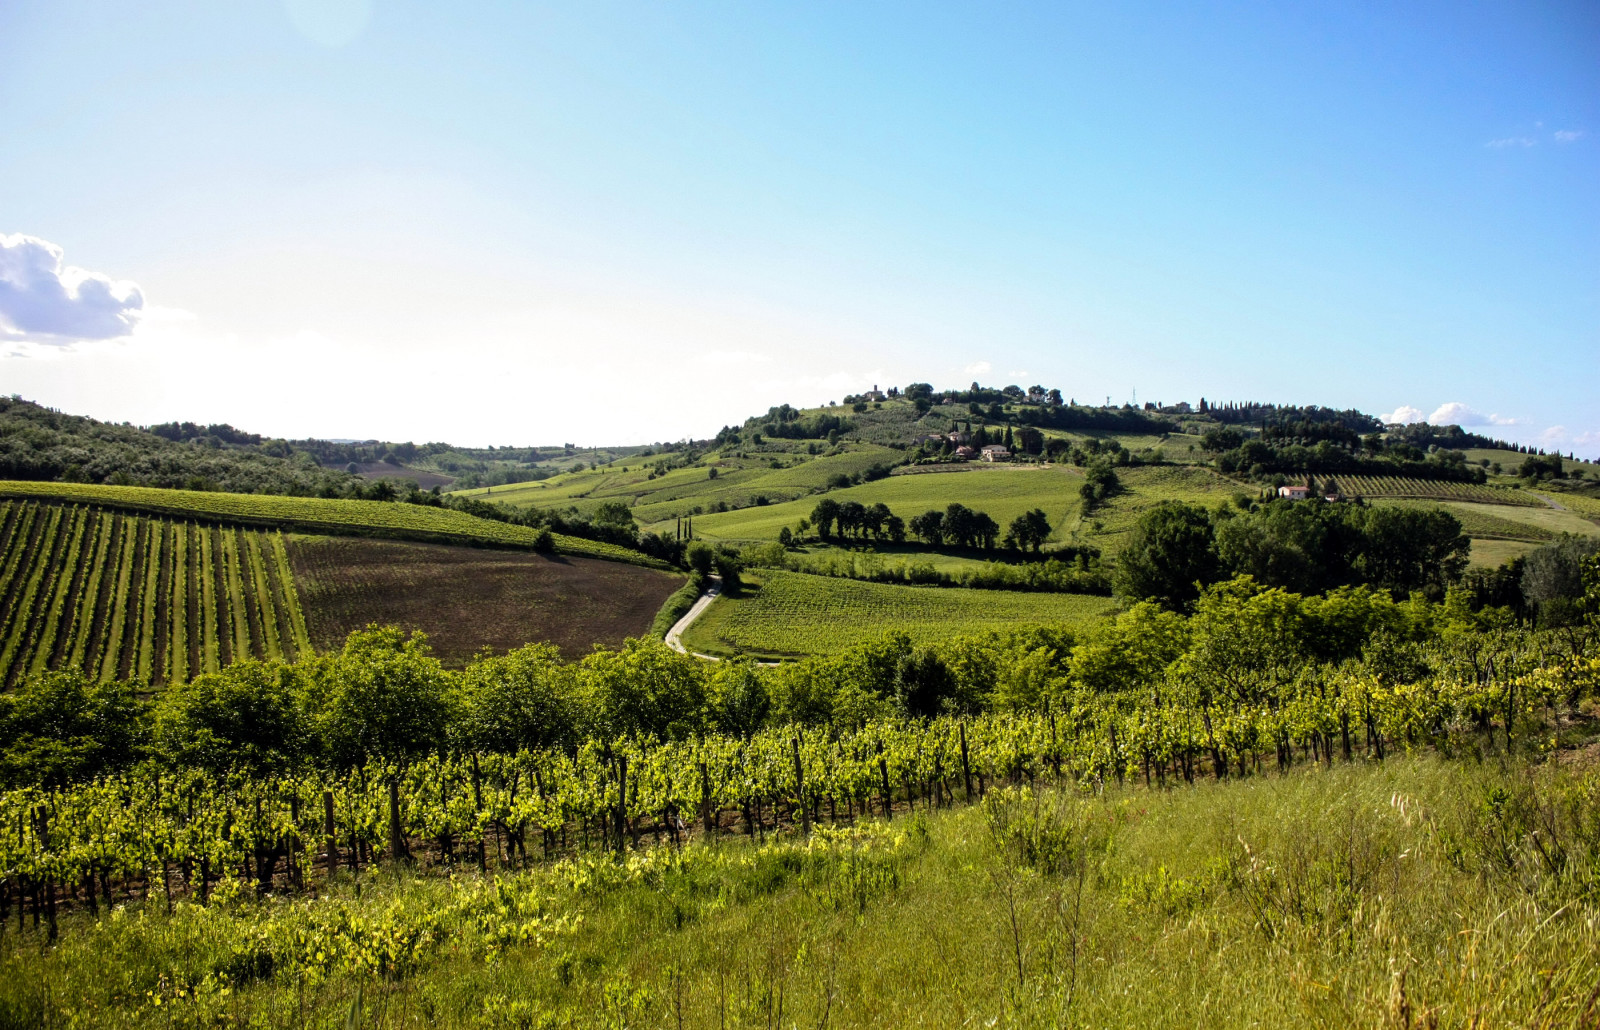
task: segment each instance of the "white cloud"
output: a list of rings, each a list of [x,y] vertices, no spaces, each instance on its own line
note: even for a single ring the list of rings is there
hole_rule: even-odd
[[[137,285],[63,264],[62,248],[34,236],[0,234],[0,335],[65,345],[80,340],[109,339],[128,335],[137,323],[145,303]]]
[[[1560,144],[1566,144],[1574,142],[1586,135],[1585,130],[1558,130],[1553,135],[1554,140]]]
[[[1424,414],[1420,409],[1407,405],[1401,405],[1392,412],[1378,415],[1379,419],[1387,424],[1409,424],[1424,421]]]
[[[990,362],[986,361],[980,361],[967,365],[964,369],[965,374],[976,375],[986,374],[992,371],[992,366]]]
[[[1497,414],[1484,414],[1461,402],[1449,402],[1442,405],[1429,416],[1426,421],[1433,425],[1446,425],[1475,426],[1489,425],[1498,426],[1510,426],[1520,424],[1518,419]]]
[[[1521,136],[1517,137],[1509,137],[1492,140],[1485,144],[1488,149],[1503,149],[1513,147],[1531,147],[1536,145],[1536,141],[1530,137]]]

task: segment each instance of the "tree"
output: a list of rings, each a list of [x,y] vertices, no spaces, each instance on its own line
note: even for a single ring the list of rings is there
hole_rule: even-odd
[[[15,787],[36,784],[56,787],[130,765],[139,754],[145,708],[129,683],[92,683],[77,670],[62,670],[27,679],[10,694],[0,696],[0,783]]]
[[[1557,626],[1575,622],[1580,612],[1579,602],[1585,595],[1585,561],[1600,552],[1600,540],[1566,534],[1555,541],[1548,543],[1527,555],[1522,571],[1520,585],[1526,604],[1536,612],[1542,625]]]
[[[976,513],[957,501],[947,506],[943,519],[943,528],[946,539],[958,547],[970,547],[974,540],[976,526],[974,521]]]
[[[1008,546],[1024,549],[1030,549],[1037,553],[1050,534],[1051,529],[1048,517],[1044,511],[1036,508],[1016,517],[1009,525],[1006,539]]]
[[[904,542],[906,533],[905,521],[899,516],[891,514],[884,521],[884,529],[891,541],[897,544]]]
[[[698,579],[703,580],[711,575],[715,562],[716,554],[715,549],[703,541],[696,540],[689,543],[685,550],[685,560],[689,568]]]
[[[1386,588],[1400,597],[1416,590],[1429,590],[1441,598],[1445,587],[1461,575],[1469,561],[1470,541],[1462,532],[1461,522],[1443,508],[1417,509],[1390,507],[1364,508],[1362,552],[1355,562],[1356,569],[1367,582]]]
[[[752,661],[722,662],[717,664],[709,685],[709,705],[716,728],[722,732],[748,738],[764,726],[772,708],[771,697],[760,671]]]
[[[940,546],[945,540],[944,513],[936,510],[930,510],[912,518],[909,527],[912,534],[923,540],[931,546]]]
[[[373,625],[349,635],[341,652],[314,658],[310,664],[304,704],[325,758],[337,767],[350,768],[374,757],[403,761],[439,748],[446,742],[446,729],[453,715],[449,680],[441,664],[431,656],[424,633],[414,632],[408,638],[398,627]]]
[[[840,506],[838,502],[828,498],[823,498],[813,509],[810,518],[811,523],[816,527],[820,538],[827,541],[831,536],[834,525],[839,518]]]
[[[665,740],[684,739],[702,729],[706,693],[699,660],[678,653],[659,642],[630,639],[618,651],[594,651],[582,660],[579,674],[594,732],[604,738],[653,736]]]
[[[1187,609],[1198,596],[1202,586],[1217,579],[1218,569],[1210,520],[1202,507],[1168,500],[1144,513],[1134,527],[1128,543],[1118,557],[1113,582],[1117,595],[1130,600],[1152,599],[1171,610]]]
[[[194,767],[219,772],[236,768],[259,776],[280,772],[304,758],[309,744],[307,723],[300,702],[301,686],[297,669],[289,665],[244,659],[214,673],[167,687],[156,714],[154,740],[156,752],[173,768]]]
[[[1017,431],[1016,437],[1019,450],[1024,453],[1035,455],[1042,453],[1044,448],[1044,438],[1042,433],[1037,429],[1030,426],[1025,426]]]
[[[582,709],[575,667],[562,661],[559,649],[550,643],[530,644],[501,656],[481,656],[467,667],[462,680],[460,743],[467,748],[511,754],[520,750],[564,746],[577,742]]]

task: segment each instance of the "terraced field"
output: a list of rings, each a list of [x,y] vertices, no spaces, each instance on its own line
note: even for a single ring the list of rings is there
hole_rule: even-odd
[[[685,645],[692,650],[710,654],[785,657],[824,653],[877,638],[890,630],[904,632],[919,642],[1027,624],[1089,625],[1114,609],[1110,598],[1084,595],[897,586],[769,570],[747,588],[745,596],[719,598],[682,637]]]
[[[244,657],[293,659],[309,646],[305,619],[280,534],[157,518],[72,505],[0,500],[0,681],[10,687],[22,677],[56,669],[75,668],[98,680],[137,679],[151,684],[185,679]]]
[[[532,548],[539,533],[531,528],[478,518],[455,510],[402,503],[176,490],[67,483],[0,481],[0,498],[22,498],[86,504],[153,515],[319,533],[367,535],[450,543]],[[662,564],[633,551],[598,542],[557,535],[555,542],[558,551],[658,567]]]
[[[1523,490],[1508,487],[1384,476],[1337,476],[1336,480],[1342,493],[1350,497],[1359,496],[1369,499],[1382,498],[1408,498],[1481,503],[1512,506],[1546,507],[1544,500]]]
[[[1081,474],[1062,465],[1044,468],[972,465],[966,471],[934,474],[898,475],[853,487],[830,491],[826,496],[838,502],[856,501],[865,505],[885,503],[893,513],[906,520],[929,509],[942,509],[954,501],[988,513],[1004,528],[1013,518],[1033,508],[1042,508],[1049,516],[1053,526],[1059,526],[1077,506]],[[776,539],[780,530],[810,515],[818,499],[809,497],[793,502],[696,517],[694,521],[695,536],[708,539],[757,541]]]

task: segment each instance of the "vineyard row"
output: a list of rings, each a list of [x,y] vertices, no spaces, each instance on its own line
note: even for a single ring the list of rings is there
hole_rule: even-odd
[[[1390,476],[1337,476],[1336,480],[1341,490],[1346,496],[1416,498],[1446,501],[1474,502],[1529,507],[1543,507],[1543,502],[1518,490],[1477,484],[1429,480]]]
[[[1394,685],[1360,677],[1306,689],[1277,705],[1129,704],[1107,696],[1062,712],[873,722],[849,733],[825,727],[785,727],[743,737],[716,735],[676,742],[625,740],[514,754],[437,754],[400,764],[375,761],[355,770],[277,777],[215,776],[192,770],[115,776],[63,791],[31,787],[0,794],[0,921],[13,903],[20,922],[30,898],[34,921],[52,920],[57,897],[91,906],[110,900],[116,881],[127,896],[207,898],[214,885],[297,888],[311,876],[389,859],[504,868],[579,849],[623,850],[646,836],[679,843],[694,827],[704,834],[810,831],[812,825],[970,801],[995,784],[1042,781],[1091,787],[1130,777],[1158,790],[1208,777],[1247,777],[1304,764],[1383,760],[1389,752],[1432,746],[1448,752],[1540,747],[1551,725],[1594,697],[1600,661],[1588,659],[1506,680]]]
[[[138,516],[88,507],[0,501],[0,682],[6,687],[46,671],[75,669],[98,681],[133,680],[149,684],[183,681],[245,657],[293,659],[310,648],[305,620],[280,534]]]

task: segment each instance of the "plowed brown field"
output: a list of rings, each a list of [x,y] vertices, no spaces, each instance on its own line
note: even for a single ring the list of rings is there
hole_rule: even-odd
[[[288,551],[314,645],[320,650],[338,647],[349,632],[374,622],[425,631],[437,656],[450,665],[461,665],[484,645],[501,651],[531,642],[551,641],[570,658],[580,656],[596,643],[612,645],[647,632],[659,607],[684,582],[680,576],[621,563],[584,558],[363,538],[295,537],[288,539]]]

